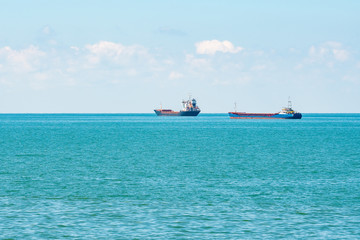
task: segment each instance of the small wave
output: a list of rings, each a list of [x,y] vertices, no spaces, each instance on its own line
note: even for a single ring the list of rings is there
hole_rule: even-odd
[[[47,155],[41,154],[16,154],[15,157],[44,157]]]

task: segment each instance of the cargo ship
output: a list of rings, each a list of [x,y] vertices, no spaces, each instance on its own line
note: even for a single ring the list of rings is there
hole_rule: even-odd
[[[231,119],[300,119],[302,118],[302,114],[293,110],[291,101],[289,99],[288,104],[288,106],[283,108],[280,112],[276,113],[255,113],[237,112],[235,109],[235,112],[230,112],[228,113]]]
[[[189,100],[185,101],[185,100],[182,101],[183,107],[183,109],[179,111],[174,111],[170,109],[162,109],[162,107],[159,109],[155,109],[154,111],[157,115],[158,116],[196,116],[200,113],[200,109],[197,105],[197,103],[195,99],[190,97]]]

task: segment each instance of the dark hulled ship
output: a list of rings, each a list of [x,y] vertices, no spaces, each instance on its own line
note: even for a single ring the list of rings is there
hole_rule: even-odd
[[[162,107],[159,109],[155,109],[154,111],[157,115],[158,116],[196,116],[200,113],[200,109],[197,105],[197,103],[195,99],[193,98],[194,99],[188,98],[190,99],[186,101],[184,100],[182,101],[183,107],[183,109],[179,111],[174,111],[170,109],[162,109]]]

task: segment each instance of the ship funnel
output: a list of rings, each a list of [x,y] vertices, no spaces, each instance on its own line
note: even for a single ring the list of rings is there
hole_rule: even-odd
[[[196,100],[194,99],[192,99],[192,104],[195,109],[196,107]]]

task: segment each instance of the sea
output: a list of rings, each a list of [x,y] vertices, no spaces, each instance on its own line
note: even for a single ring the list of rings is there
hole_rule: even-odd
[[[247,120],[231,119],[225,114],[201,114],[197,117],[158,117],[153,114],[0,114],[0,239],[360,239],[360,114],[303,114],[302,120]]]

